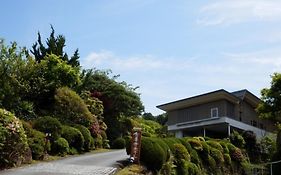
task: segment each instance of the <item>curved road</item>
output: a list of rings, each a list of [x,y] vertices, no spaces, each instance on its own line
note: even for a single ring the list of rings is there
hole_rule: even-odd
[[[18,168],[11,169],[3,171],[0,171],[0,175],[108,175],[113,174],[119,166],[118,161],[122,161],[128,158],[125,150],[118,150],[114,151],[106,152],[102,153],[88,154],[72,157],[50,162],[45,162],[27,166]]]

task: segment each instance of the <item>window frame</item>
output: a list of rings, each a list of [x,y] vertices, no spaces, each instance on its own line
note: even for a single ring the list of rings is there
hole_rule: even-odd
[[[218,107],[213,107],[215,108],[211,108],[211,118],[215,118],[219,117],[219,114]],[[215,116],[213,115],[216,114]]]

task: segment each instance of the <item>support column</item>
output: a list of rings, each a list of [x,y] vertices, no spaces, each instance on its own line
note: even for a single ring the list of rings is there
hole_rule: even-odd
[[[231,133],[231,129],[229,124],[227,125],[227,129],[228,137],[229,137]]]
[[[182,138],[183,136],[183,131],[181,130],[177,130],[175,133],[176,138]]]
[[[206,135],[206,131],[204,126],[203,128],[203,137],[207,136]]]

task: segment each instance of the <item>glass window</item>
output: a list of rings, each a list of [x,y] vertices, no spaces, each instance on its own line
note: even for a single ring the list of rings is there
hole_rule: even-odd
[[[218,108],[211,108],[211,117],[218,117]]]

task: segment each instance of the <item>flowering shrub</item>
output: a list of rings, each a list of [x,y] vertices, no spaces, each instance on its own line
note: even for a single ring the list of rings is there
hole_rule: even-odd
[[[21,121],[17,118],[10,112],[0,108],[0,169],[7,167],[16,165],[20,165],[23,160],[23,156],[28,146],[27,142],[27,138],[24,131]]]

